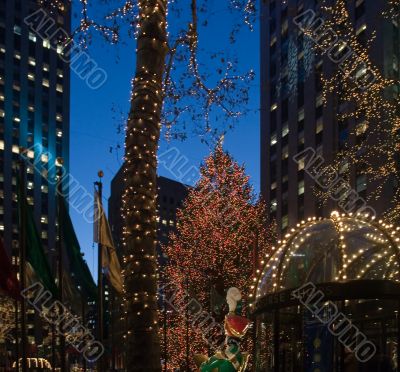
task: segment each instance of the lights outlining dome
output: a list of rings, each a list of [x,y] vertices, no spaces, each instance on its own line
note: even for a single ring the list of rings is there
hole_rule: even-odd
[[[252,288],[254,292],[252,297],[257,299],[272,293],[298,287],[308,282],[316,284],[334,282],[346,282],[356,280],[387,280],[399,282],[400,247],[400,228],[386,223],[381,220],[377,221],[367,215],[361,215],[341,214],[335,211],[331,213],[330,218],[323,219],[311,218],[298,224],[296,228],[291,230],[278,245],[272,249],[271,253],[261,260],[262,269],[257,270],[257,277],[253,278]]]

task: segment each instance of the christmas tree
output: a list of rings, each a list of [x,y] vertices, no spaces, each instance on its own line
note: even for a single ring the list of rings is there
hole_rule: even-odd
[[[240,288],[245,296],[249,291],[257,260],[269,249],[273,228],[267,229],[265,207],[263,202],[256,199],[244,167],[235,162],[229,154],[224,152],[220,143],[211,155],[207,158],[200,170],[201,177],[197,184],[190,192],[177,216],[177,232],[171,235],[169,244],[165,249],[168,259],[163,275],[170,289],[164,292],[168,305],[163,313],[167,318],[162,320],[165,324],[161,338],[168,345],[163,345],[164,356],[167,360],[168,371],[174,368],[185,368],[187,363],[194,369],[193,358],[194,353],[210,354],[215,351],[216,343],[210,340],[212,331],[206,329],[215,319],[215,324],[220,323],[227,310],[224,298],[227,289],[234,286]],[[193,322],[193,311],[197,314],[204,313],[199,320]],[[190,309],[189,303],[198,309]],[[212,316],[202,325],[207,316]]]

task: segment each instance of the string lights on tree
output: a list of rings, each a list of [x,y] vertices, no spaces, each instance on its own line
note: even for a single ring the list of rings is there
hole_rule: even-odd
[[[201,177],[195,188],[190,190],[181,210],[177,214],[177,232],[170,236],[170,243],[164,248],[169,261],[162,276],[176,289],[177,303],[185,298],[185,293],[200,303],[204,311],[214,316],[218,323],[220,314],[216,314],[210,303],[215,303],[215,296],[224,300],[226,290],[234,285],[246,292],[249,287],[257,256],[267,253],[273,238],[273,228],[266,229],[265,206],[261,201],[255,201],[254,195],[243,167],[239,165],[218,145],[215,150],[204,162],[201,172]],[[177,368],[185,368],[187,344],[189,338],[190,368],[195,369],[192,358],[195,353],[208,353],[209,346],[202,336],[201,329],[187,326],[184,315],[171,310],[167,317],[167,345],[163,345],[167,350],[168,371]],[[188,338],[186,332],[190,332]]]
[[[394,74],[382,74],[381,70],[370,57],[370,51],[375,40],[375,32],[370,32],[366,26],[361,27],[355,31],[345,0],[338,0],[331,6],[320,6],[324,21],[318,33],[323,34],[325,30],[332,30],[342,43],[337,52],[345,54],[350,51],[340,64],[333,64],[332,74],[321,76],[322,88],[322,94],[324,102],[335,102],[338,126],[338,132],[343,131],[349,134],[338,150],[333,161],[329,166],[334,168],[337,174],[350,181],[352,173],[355,169],[357,176],[364,175],[367,179],[369,184],[373,186],[368,194],[368,201],[380,198],[388,185],[400,185],[399,172],[400,127],[398,81]],[[400,215],[400,187],[394,187],[394,201],[390,211],[386,212],[386,217],[397,219]],[[314,49],[316,54],[323,58],[326,51],[323,44],[316,43]],[[330,191],[318,189],[316,193],[324,203],[330,196]],[[313,30],[309,29],[306,33],[306,37],[313,38]],[[391,2],[390,9],[394,9],[395,5]]]
[[[186,138],[188,130],[201,135],[203,140],[212,142],[232,127],[237,119],[248,111],[250,82],[255,78],[253,70],[241,74],[232,52],[212,51],[211,56],[201,63],[204,53],[200,47],[199,34],[207,22],[207,10],[210,3],[206,0],[193,0],[181,2],[162,0],[138,0],[94,2],[87,0],[79,0],[81,5],[81,22],[71,36],[87,47],[94,38],[93,32],[99,33],[113,43],[121,39],[121,30],[128,28],[128,33],[136,38],[136,72],[132,82],[129,117],[127,121],[125,147],[125,191],[123,197],[124,239],[123,272],[125,280],[123,311],[121,321],[125,326],[126,361],[131,371],[160,371],[160,354],[158,336],[157,301],[157,265],[155,250],[157,236],[156,227],[156,190],[157,151],[162,128],[168,138]],[[225,0],[227,12],[239,11],[242,16],[241,22],[250,25],[255,16],[255,0]],[[107,8],[103,17],[99,17],[101,5]],[[213,60],[213,71],[209,72],[209,58]],[[232,43],[237,33],[236,26],[231,36]],[[169,26],[167,22],[168,17],[176,21]],[[53,5],[59,0],[52,0]]]

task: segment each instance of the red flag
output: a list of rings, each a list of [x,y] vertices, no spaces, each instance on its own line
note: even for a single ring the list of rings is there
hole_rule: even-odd
[[[19,283],[14,272],[9,258],[4,248],[2,239],[0,239],[0,291],[13,298],[19,300],[21,297],[20,292],[20,288]]]

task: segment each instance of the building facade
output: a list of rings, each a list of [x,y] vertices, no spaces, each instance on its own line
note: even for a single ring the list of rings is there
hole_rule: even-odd
[[[61,49],[55,45],[54,41],[43,36],[43,24],[46,31],[63,29],[66,33],[70,32],[70,1],[59,2],[57,7],[48,7],[44,1],[30,0],[1,0],[0,5],[0,235],[8,252],[13,258],[13,263],[17,265],[19,232],[17,210],[17,175],[21,149],[26,149],[27,195],[28,203],[33,206],[36,225],[41,236],[43,246],[54,269],[56,264],[56,182],[50,181],[55,179],[57,170],[61,165],[55,159],[62,156],[67,173],[69,168],[69,102],[70,86],[69,65],[66,57],[62,58]],[[33,309],[28,308],[28,354],[48,351],[49,345],[45,340],[47,332],[41,332],[40,327],[34,327],[39,321]]]
[[[326,104],[323,103],[321,77],[332,72],[335,67],[329,58],[315,53],[314,41],[303,32],[295,22],[296,17],[306,13],[319,15],[322,1],[314,0],[261,0],[261,103],[261,191],[269,208],[269,218],[277,220],[278,230],[282,232],[308,217],[327,217],[331,211],[337,207],[336,203],[330,199],[324,204],[320,203],[315,193],[315,181],[304,168],[304,163],[298,162],[296,155],[310,148],[322,157],[326,165],[332,161],[335,155],[346,143],[360,141],[365,130],[362,121],[348,120],[342,123],[337,122],[337,114],[339,109],[338,98],[333,95],[328,97]],[[346,4],[358,42],[364,43],[376,30],[376,37],[369,56],[385,77],[399,77],[398,59],[399,55],[399,28],[397,22],[385,19],[382,15],[389,1],[350,0]],[[361,197],[365,199],[376,185],[369,181],[366,175],[351,169],[349,185]],[[371,205],[379,214],[389,207],[394,185],[386,185],[382,197],[379,201],[370,201]]]
[[[36,223],[40,233],[45,250],[50,253],[54,250],[56,238],[56,191],[54,182],[48,182],[49,177],[56,177],[56,158],[62,156],[67,173],[69,168],[69,103],[70,87],[69,64],[54,44],[54,40],[46,39],[37,22],[38,18],[35,14],[39,14],[44,23],[48,26],[53,23],[53,29],[62,28],[66,33],[70,33],[70,12],[69,1],[59,2],[58,8],[46,8],[45,2],[34,0],[2,0],[0,4],[0,229],[7,249],[15,245],[18,240],[16,205],[16,176],[20,147],[31,149],[27,154],[27,194],[28,202],[33,205]],[[35,172],[32,165],[35,162],[42,172]],[[49,171],[44,178],[43,171]]]

